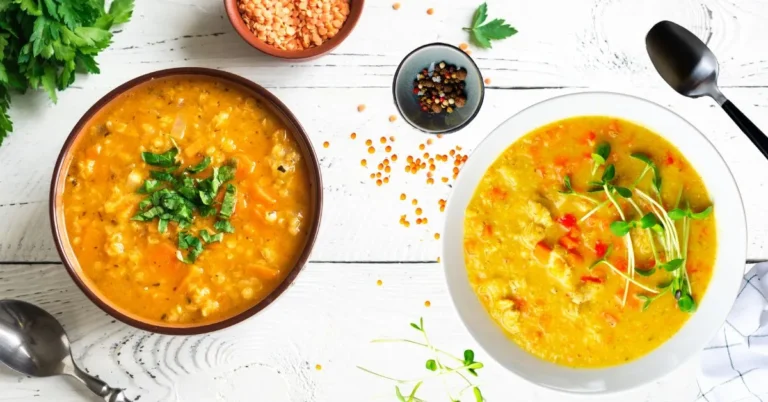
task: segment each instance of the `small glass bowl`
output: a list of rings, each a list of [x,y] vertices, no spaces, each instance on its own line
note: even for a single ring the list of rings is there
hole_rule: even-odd
[[[469,124],[479,112],[483,102],[485,89],[482,75],[479,69],[472,59],[462,50],[454,46],[443,43],[432,43],[420,47],[412,51],[402,60],[395,73],[393,85],[393,93],[394,101],[401,116],[413,127],[426,133],[435,134],[456,132]],[[461,108],[455,108],[453,113],[444,113],[435,114],[424,112],[418,102],[417,96],[413,93],[413,85],[419,73],[424,69],[428,69],[440,62],[466,69],[467,73],[464,90],[467,98],[465,106]]]

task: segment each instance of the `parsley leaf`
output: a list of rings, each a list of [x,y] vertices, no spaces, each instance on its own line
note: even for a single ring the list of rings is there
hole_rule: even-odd
[[[236,188],[233,184],[228,184],[224,196],[219,214],[223,218],[230,218],[235,209],[236,201]]]
[[[75,70],[91,73],[98,73],[99,69],[94,57],[111,43],[112,35],[109,29],[112,25],[127,22],[131,17],[135,0],[113,0],[107,13],[103,0],[0,0],[0,145],[13,128],[8,111],[11,103],[10,90],[24,92],[28,89],[44,89],[53,103],[57,102],[57,92],[65,89],[75,81]]]
[[[175,158],[179,152],[178,148],[174,147],[169,150],[165,152],[160,154],[156,154],[149,152],[142,152],[141,155],[143,161],[151,166],[166,167],[166,168],[174,166],[176,163]]]
[[[224,220],[218,220],[214,225],[214,229],[220,232],[227,233],[234,233],[234,228],[232,224],[228,221]]]
[[[502,19],[495,19],[483,25],[487,18],[487,4],[483,3],[476,10],[473,16],[472,22],[472,26],[463,30],[470,32],[470,40],[477,46],[481,48],[491,48],[491,40],[501,40],[512,36],[518,32],[517,30],[508,24]]]

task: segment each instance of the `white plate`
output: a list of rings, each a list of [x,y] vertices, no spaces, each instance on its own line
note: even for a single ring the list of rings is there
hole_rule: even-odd
[[[692,125],[676,114],[652,102],[626,95],[611,93],[579,93],[550,99],[527,108],[503,123],[486,138],[473,153],[459,175],[448,204],[442,257],[447,283],[454,305],[466,327],[487,354],[513,373],[535,384],[568,393],[602,394],[627,390],[658,379],[671,372],[702,349],[724,322],[736,296],[744,270],[746,255],[746,223],[742,201],[733,177],[722,158],[710,142]],[[644,357],[619,366],[597,369],[574,369],[544,361],[524,351],[508,338],[486,312],[469,284],[463,254],[464,221],[465,211],[484,173],[502,152],[522,136],[543,125],[566,118],[585,115],[613,116],[637,123],[663,136],[680,150],[702,177],[715,206],[718,248],[713,277],[697,311],[672,338]]]

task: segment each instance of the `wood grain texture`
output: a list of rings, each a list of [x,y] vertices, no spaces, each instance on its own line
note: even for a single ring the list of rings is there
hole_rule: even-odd
[[[11,114],[16,128],[0,151],[0,296],[36,302],[61,319],[71,337],[77,362],[140,401],[194,401],[345,402],[393,400],[393,385],[354,369],[358,363],[399,377],[421,374],[425,356],[421,350],[368,344],[370,338],[412,336],[408,323],[423,315],[436,343],[456,353],[470,346],[487,365],[479,377],[489,401],[576,401],[529,385],[500,368],[478,349],[451,306],[437,258],[440,245],[432,236],[443,228],[436,202],[449,196],[449,185],[426,185],[424,176],[405,175],[402,162],[408,154],[419,155],[418,145],[427,139],[400,120],[390,124],[388,116],[396,114],[389,89],[399,59],[416,47],[436,40],[458,45],[469,40],[460,28],[467,25],[476,3],[460,0],[401,0],[400,11],[391,10],[392,1],[369,1],[355,33],[330,55],[308,62],[290,63],[263,56],[243,42],[229,25],[220,0],[159,0],[137,2],[133,21],[118,28],[114,44],[97,58],[104,74],[79,78],[75,86],[62,93],[54,107],[41,92],[14,97]],[[322,229],[309,266],[280,300],[261,314],[233,328],[208,335],[188,337],[160,336],[136,330],[112,319],[85,298],[59,264],[51,238],[47,212],[48,192],[53,163],[67,134],[90,105],[113,88],[131,78],[154,70],[182,66],[214,67],[242,75],[272,90],[293,110],[308,131],[322,161],[326,200]],[[554,96],[586,90],[608,90],[641,96],[671,108],[699,128],[722,154],[735,176],[745,202],[749,229],[749,259],[768,259],[768,211],[763,207],[768,196],[768,164],[721,111],[709,100],[688,100],[669,90],[651,67],[644,50],[644,33],[658,20],[669,19],[684,25],[709,44],[720,58],[722,90],[759,126],[768,129],[768,47],[768,4],[763,0],[513,0],[489,0],[490,17],[504,17],[521,31],[514,38],[494,44],[493,50],[471,50],[484,75],[492,79],[482,112],[466,130],[439,140],[427,151],[443,153],[459,144],[467,154],[495,127],[522,108]],[[0,401],[96,401],[75,382],[63,378],[29,379],[0,366]],[[603,401],[694,401],[699,393],[693,361],[662,381]],[[377,187],[359,163],[363,157],[374,167],[384,154],[367,155],[364,139],[395,135],[394,151],[399,157],[389,185]],[[398,200],[401,192],[418,199],[430,224],[406,229],[397,223],[403,213],[414,222],[414,206]],[[426,389],[430,400],[444,400],[439,389]],[[364,113],[355,112],[360,103],[368,105]]]
[[[354,367],[360,364],[393,376],[415,378],[424,375],[423,362],[430,357],[420,349],[402,345],[368,343],[371,339],[406,337],[418,340],[418,334],[407,325],[423,316],[433,342],[442,348],[460,355],[465,348],[475,349],[477,360],[487,364],[477,379],[489,401],[527,401],[542,400],[579,401],[528,385],[501,368],[482,352],[462,326],[452,306],[442,277],[440,264],[313,264],[299,276],[297,281],[275,305],[236,327],[206,335],[187,337],[162,336],[133,329],[111,319],[81,294],[60,265],[0,265],[0,294],[33,302],[47,309],[63,322],[72,341],[75,359],[81,366],[114,386],[127,388],[127,395],[141,401],[230,401],[309,402],[332,401],[348,402],[394,400],[394,384],[362,372]],[[61,378],[41,379],[19,377],[8,369],[0,368],[0,400],[17,401],[35,400],[60,402],[94,400],[76,382]],[[693,361],[662,381],[602,401],[692,401],[698,392]],[[427,400],[441,400],[444,396],[439,386],[425,388]],[[431,308],[423,307],[426,300],[431,302]],[[322,370],[315,370],[316,363],[322,365]]]

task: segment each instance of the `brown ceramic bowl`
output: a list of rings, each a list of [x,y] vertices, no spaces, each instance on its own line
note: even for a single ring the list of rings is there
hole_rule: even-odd
[[[59,254],[70,276],[87,297],[108,314],[129,325],[151,332],[175,335],[190,335],[210,332],[234,325],[252,316],[265,308],[277,299],[293,282],[308,260],[319,229],[322,209],[322,184],[319,163],[308,136],[297,119],[280,100],[264,88],[245,78],[226,72],[204,68],[175,68],[150,73],[128,81],[110,92],[93,105],[76,124],[65,142],[55,165],[51,186],[49,210],[54,240]],[[105,297],[100,292],[81,271],[79,263],[69,243],[62,208],[62,197],[67,170],[72,158],[72,150],[80,135],[88,125],[92,118],[114,99],[129,90],[155,78],[201,76],[239,87],[259,100],[277,116],[292,133],[299,146],[309,171],[312,197],[311,201],[314,214],[308,229],[306,241],[293,269],[278,287],[259,303],[236,315],[217,322],[197,324],[173,325],[148,320],[131,313],[115,305]]]
[[[226,11],[230,21],[238,34],[248,43],[253,47],[266,54],[279,58],[297,60],[315,58],[331,51],[344,41],[353,30],[357,23],[363,11],[365,0],[350,0],[350,13],[336,36],[318,46],[302,50],[291,51],[278,49],[266,43],[259,39],[251,32],[242,18],[238,9],[238,0],[224,0]]]

